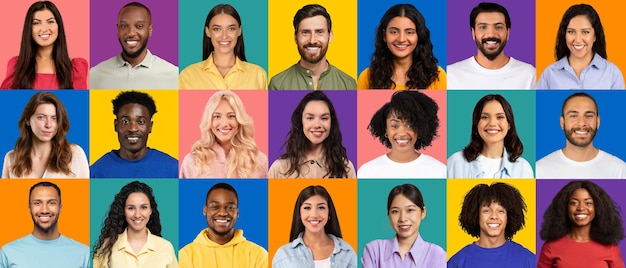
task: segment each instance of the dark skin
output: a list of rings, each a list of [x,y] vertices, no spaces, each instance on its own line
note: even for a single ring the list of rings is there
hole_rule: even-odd
[[[153,122],[147,108],[142,105],[134,103],[130,103],[122,106],[117,113],[117,117],[114,121],[115,130],[118,134],[118,140],[120,144],[120,149],[116,153],[117,155],[126,160],[137,160],[143,158],[146,154],[148,150],[147,143],[148,137],[151,132]]]

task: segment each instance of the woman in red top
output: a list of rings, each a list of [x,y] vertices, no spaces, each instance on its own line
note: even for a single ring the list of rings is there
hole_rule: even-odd
[[[40,1],[32,4],[27,12],[24,24],[19,55],[10,59],[7,68],[7,74],[0,87],[6,89],[87,89],[87,81],[88,65],[86,60],[82,58],[69,59],[63,22],[59,10],[51,1]]]
[[[597,267],[624,268],[624,262],[622,258],[618,242],[624,238],[624,231],[619,209],[613,200],[601,187],[590,181],[571,181],[558,192],[544,214],[544,218],[540,234],[541,239],[546,241],[542,246],[537,268],[556,267]]]

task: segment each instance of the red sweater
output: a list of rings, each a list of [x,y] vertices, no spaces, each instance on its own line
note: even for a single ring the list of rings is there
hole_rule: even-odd
[[[561,238],[544,243],[541,249],[539,260],[537,266],[539,268],[563,267],[572,268],[598,268],[602,267],[617,268],[624,268],[625,266],[618,245],[604,245],[594,241],[584,242],[576,242],[565,236]]]

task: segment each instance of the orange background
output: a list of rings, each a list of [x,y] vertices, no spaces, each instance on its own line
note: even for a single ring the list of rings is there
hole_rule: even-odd
[[[179,112],[179,163],[181,163],[195,141],[200,140],[200,122],[206,104],[210,97],[217,91],[215,90],[181,90],[179,96],[180,103],[185,105],[180,105]],[[236,90],[235,92],[242,101],[247,114],[253,118],[254,134],[254,138],[260,151],[267,155],[268,151],[268,93],[264,90]]]
[[[536,3],[536,61],[537,79],[539,79],[544,69],[550,64],[556,61],[554,52],[556,36],[562,16],[569,7],[575,4],[580,4],[581,0],[562,0],[558,1],[546,0],[538,0]],[[626,1],[621,1],[588,0],[583,3],[592,5],[599,15],[603,26],[607,43],[607,50],[608,60],[617,65],[623,72],[626,67],[626,54],[621,49],[626,39],[623,33],[623,11],[626,7]]]
[[[65,0],[54,0],[53,2],[59,10],[64,24],[68,51],[70,58],[80,57],[85,59],[89,62],[90,58],[89,49],[89,28],[90,24],[89,15],[89,1]],[[9,59],[19,54],[23,25],[26,14],[29,6],[36,1],[3,1],[3,13],[0,17],[0,25],[3,25],[2,29],[3,41],[0,51],[0,75],[3,80],[6,75],[6,69]]]
[[[356,253],[357,237],[357,183],[356,179],[269,179],[268,201],[269,219],[268,241],[269,263],[271,263],[274,255],[279,247],[290,242],[288,240],[291,228],[294,206],[297,198],[301,190],[311,185],[322,185],[329,193],[335,206],[344,240],[351,245]]]
[[[361,165],[389,151],[378,139],[373,137],[367,128],[374,113],[386,103],[391,100],[391,95],[396,91],[392,90],[359,90],[357,93],[357,149],[357,172]],[[438,116],[440,121],[439,123],[438,136],[434,138],[430,147],[420,151],[435,158],[445,164],[446,162],[446,135],[447,131],[446,126],[446,91],[428,90],[420,91],[432,98],[439,106]]]
[[[85,179],[45,179],[58,185],[61,191],[61,202],[62,206],[60,215],[58,215],[58,220],[59,232],[65,236],[89,246],[89,217],[90,211],[89,192],[89,180]],[[28,199],[30,187],[35,184],[44,180],[32,179],[19,179],[13,180],[5,179],[0,181],[0,204],[4,204],[3,220],[0,221],[0,231],[0,246],[32,233],[34,227],[28,206]]]

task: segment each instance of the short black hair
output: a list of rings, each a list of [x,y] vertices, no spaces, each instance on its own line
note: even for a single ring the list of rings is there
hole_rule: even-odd
[[[208,204],[208,198],[211,192],[216,191],[214,190],[222,189],[233,192],[235,195],[238,204],[238,196],[237,192],[234,187],[229,184],[221,182],[212,186],[208,191],[206,195],[205,201],[205,204],[209,205]]]
[[[156,113],[157,113],[155,101],[153,99],[149,94],[142,92],[132,90],[130,91],[125,91],[118,94],[116,98],[112,100],[113,108],[113,114],[117,116],[120,108],[125,105],[130,103],[134,103],[139,104],[147,108],[150,118]]]
[[[470,28],[475,30],[475,25],[476,17],[481,13],[488,13],[493,12],[502,13],[504,16],[507,29],[511,29],[511,20],[508,12],[506,8],[499,4],[490,2],[482,2],[473,8],[470,14]]]
[[[30,204],[30,199],[32,195],[33,190],[37,187],[53,187],[57,192],[59,199],[59,204],[61,204],[61,191],[59,187],[55,184],[51,182],[47,181],[42,181],[37,183],[32,186],[31,187],[29,191],[29,202]]]
[[[320,15],[326,19],[328,32],[332,32],[332,23],[330,15],[324,7],[318,4],[310,4],[305,6],[298,10],[293,19],[294,33],[297,34],[299,27],[299,23],[304,19]]]
[[[564,101],[562,107],[562,115],[560,116],[565,116],[564,111],[565,106],[567,102],[571,99],[575,97],[584,97],[588,98],[593,101],[593,102],[596,107],[596,115],[599,115],[599,109],[598,105],[596,101],[592,96],[587,93],[583,92],[577,92],[567,97]]]

